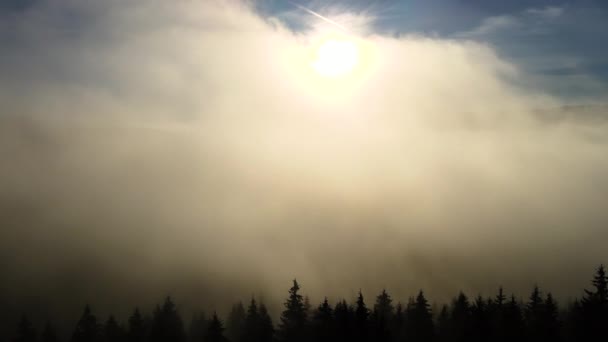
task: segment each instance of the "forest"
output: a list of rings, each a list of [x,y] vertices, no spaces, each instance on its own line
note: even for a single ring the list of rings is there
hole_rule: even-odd
[[[449,303],[432,313],[430,302],[421,290],[404,304],[394,301],[385,289],[368,303],[360,291],[353,304],[343,300],[331,304],[326,298],[316,306],[311,305],[307,297],[302,295],[300,286],[295,279],[284,303],[283,311],[275,323],[265,305],[252,297],[245,305],[241,302],[234,304],[224,320],[215,313],[207,314],[200,312],[185,322],[174,302],[169,297],[149,314],[136,308],[126,322],[120,322],[112,315],[105,319],[96,316],[89,305],[85,306],[81,316],[67,340],[73,342],[300,342],[379,342],[508,341],[606,341],[608,325],[608,278],[601,264],[593,277],[590,289],[585,289],[581,298],[575,300],[566,307],[560,307],[551,293],[542,291],[537,285],[524,300],[506,294],[500,287],[495,295],[486,298],[479,296],[472,298],[461,292]],[[30,342],[54,342],[61,341],[50,320],[37,329],[24,313],[15,329],[13,336],[1,341]]]

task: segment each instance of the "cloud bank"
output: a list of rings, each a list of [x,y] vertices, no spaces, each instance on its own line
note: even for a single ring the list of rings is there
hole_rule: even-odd
[[[459,290],[488,293],[500,284],[523,295],[535,281],[563,297],[576,296],[596,264],[606,260],[608,141],[606,107],[564,107],[562,101],[531,87],[518,67],[502,60],[491,47],[463,39],[443,39],[420,36],[386,37],[369,32],[353,37],[369,51],[362,71],[345,80],[323,80],[306,67],[311,47],[326,33],[323,25],[293,33],[279,20],[258,15],[248,3],[232,1],[41,1],[23,11],[1,14],[0,39],[4,46],[0,61],[0,259],[5,281],[0,284],[0,292],[9,310],[30,304],[51,312],[62,310],[74,315],[86,301],[96,304],[101,311],[121,305],[125,312],[137,303],[150,305],[171,292],[185,310],[198,306],[222,309],[227,303],[254,293],[264,296],[275,310],[292,277],[297,277],[315,301],[322,295],[351,298],[360,287],[370,295],[385,287],[401,301],[421,287],[427,289],[432,299],[442,301]]]

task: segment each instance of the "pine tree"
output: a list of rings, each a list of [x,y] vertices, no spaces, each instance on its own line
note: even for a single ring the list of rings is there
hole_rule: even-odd
[[[369,326],[368,318],[370,314],[369,309],[367,308],[361,291],[360,290],[356,301],[354,322],[355,326],[355,341],[363,342],[369,340],[369,333],[368,324]]]
[[[154,313],[150,333],[150,342],[184,342],[186,339],[183,323],[175,305],[169,296],[167,297],[162,307],[157,306]]]
[[[233,305],[229,314],[226,321],[226,336],[229,340],[233,342],[237,342],[243,340],[244,336],[246,313],[242,302],[239,302]]]
[[[345,300],[342,300],[337,303],[334,309],[334,316],[336,339],[338,341],[344,342],[353,340],[354,332],[354,315],[355,317],[354,309],[350,306],[349,306]]]
[[[383,289],[381,293],[376,297],[376,301],[371,317],[372,332],[373,340],[379,342],[391,340],[389,326],[394,314],[394,309],[390,295]]]
[[[509,301],[505,306],[504,313],[504,323],[505,341],[521,341],[524,337],[524,332],[525,326],[521,307],[513,294]]]
[[[260,320],[258,308],[257,304],[254,298],[252,298],[248,307],[245,319],[244,325],[243,332],[241,337],[243,342],[256,342],[258,338],[259,332],[258,333]]]
[[[23,315],[20,320],[18,326],[17,335],[14,340],[16,342],[36,342],[37,338],[37,334],[29,319],[28,319],[26,315]]]
[[[460,342],[461,341],[468,341],[472,335],[472,313],[470,304],[467,296],[461,291],[457,297],[452,303],[450,325],[450,334],[452,341]]]
[[[126,339],[130,342],[143,342],[146,340],[148,331],[146,326],[145,321],[139,310],[139,308],[135,308],[133,314],[129,317],[127,335]]]
[[[411,298],[408,307],[406,317],[406,340],[414,342],[429,342],[434,340],[434,324],[430,307],[426,299],[422,290],[420,290],[415,300]]]
[[[208,325],[208,321],[206,318],[205,313],[201,311],[202,312],[194,313],[190,322],[189,329],[189,342],[200,342],[204,341],[205,335],[207,331]]]
[[[227,338],[223,334],[224,329],[223,325],[221,321],[218,317],[216,313],[214,313],[208,325],[207,331],[205,337],[205,342],[226,342]]]
[[[476,299],[471,309],[472,329],[472,341],[488,341],[491,337],[490,331],[489,316],[489,307],[486,301],[485,301],[480,294]]]
[[[125,333],[123,329],[116,320],[113,315],[110,315],[103,328],[102,336],[104,341],[109,342],[120,342],[125,340]]]
[[[258,338],[257,342],[272,342],[274,335],[274,328],[272,320],[269,314],[266,306],[264,303],[260,303],[259,310],[258,309],[259,315],[259,325]]]
[[[72,336],[72,342],[96,342],[100,340],[100,328],[98,325],[96,317],[92,313],[89,305],[86,305],[83,313],[80,319],[77,324],[74,332]]]
[[[306,328],[307,322],[303,296],[299,294],[300,286],[294,278],[293,285],[289,291],[289,296],[284,304],[285,308],[281,315],[278,335],[279,341],[286,342],[295,342],[304,341],[307,339],[306,334]]]
[[[395,309],[395,313],[391,320],[390,327],[391,341],[394,342],[402,341],[405,337],[404,333],[405,329],[404,327],[405,321],[405,317],[402,304],[398,303]]]
[[[527,335],[530,339],[535,340],[539,340],[542,336],[543,321],[544,307],[544,303],[538,286],[535,286],[531,294],[528,302],[525,309],[524,313]]]
[[[545,300],[543,309],[542,328],[542,339],[545,341],[555,341],[559,340],[560,336],[560,329],[561,323],[559,317],[558,307],[551,293],[548,293]]]
[[[314,341],[325,342],[329,342],[334,340],[334,322],[333,311],[328,301],[327,297],[325,297],[324,301],[320,304],[318,308],[314,311],[312,319],[312,337]]]
[[[450,317],[448,305],[443,304],[439,314],[437,318],[437,335],[438,341],[443,342],[451,342],[452,340],[450,334]]]

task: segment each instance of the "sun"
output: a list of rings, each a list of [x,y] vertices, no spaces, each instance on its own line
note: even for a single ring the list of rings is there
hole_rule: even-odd
[[[335,78],[343,76],[352,73],[359,63],[359,49],[356,43],[352,40],[335,38],[325,40],[318,45],[315,50],[311,66],[315,72],[324,77]]]

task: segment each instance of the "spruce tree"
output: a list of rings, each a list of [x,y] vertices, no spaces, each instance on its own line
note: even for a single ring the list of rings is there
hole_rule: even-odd
[[[535,286],[526,305],[524,312],[524,315],[526,327],[526,331],[528,338],[536,341],[542,338],[544,308],[544,304],[539,287]]]
[[[246,342],[256,342],[258,338],[259,332],[259,328],[260,320],[258,307],[256,302],[254,298],[252,298],[248,307],[244,323],[243,330],[241,337],[241,341]]]
[[[369,309],[367,308],[361,291],[360,290],[356,301],[354,322],[355,326],[355,341],[362,342],[369,340],[369,325],[368,318],[370,314]]]
[[[223,324],[219,318],[215,312],[209,322],[207,330],[204,341],[207,342],[228,342],[227,338],[223,335],[224,329]]]
[[[182,319],[178,312],[176,307],[170,297],[167,297],[162,307],[157,306],[153,315],[152,324],[150,331],[150,342],[184,342],[186,338]]]
[[[200,342],[204,341],[205,335],[207,331],[208,324],[208,320],[206,318],[205,313],[201,311],[202,312],[194,313],[190,322],[189,329],[189,342]],[[234,341],[237,342],[239,341]]]
[[[227,317],[226,322],[226,336],[229,340],[233,342],[237,342],[243,340],[243,337],[245,326],[246,313],[242,302],[239,302],[233,305]]]
[[[259,323],[258,338],[257,342],[272,342],[274,335],[274,328],[272,320],[269,314],[266,306],[264,303],[260,303],[259,310],[258,309]]]
[[[125,333],[123,329],[116,320],[113,315],[110,315],[108,319],[103,327],[102,335],[104,342],[120,342],[125,340]]]
[[[325,297],[324,301],[320,304],[318,308],[314,311],[311,324],[312,326],[312,338],[314,341],[325,342],[329,342],[334,340],[334,322],[333,311],[328,301],[327,297]]]
[[[285,310],[281,313],[278,335],[279,341],[286,342],[295,342],[304,341],[307,339],[306,334],[306,326],[307,324],[305,308],[303,296],[299,294],[300,287],[297,281],[294,278],[293,285],[289,291],[289,296],[284,304]]]
[[[71,340],[73,342],[96,342],[100,340],[100,328],[97,322],[96,317],[92,314],[90,306],[86,305],[83,313],[77,324]]]
[[[383,289],[381,293],[377,297],[371,317],[372,335],[372,339],[377,342],[390,341],[390,331],[389,326],[394,313],[394,309],[390,295]]]
[[[434,324],[430,307],[426,299],[422,290],[420,290],[414,301],[413,297],[408,304],[408,307],[406,317],[406,340],[414,342],[429,342],[434,340]]]
[[[148,331],[143,317],[140,312],[139,308],[135,308],[133,314],[129,317],[128,322],[127,336],[126,339],[130,342],[142,342],[146,341]]]

